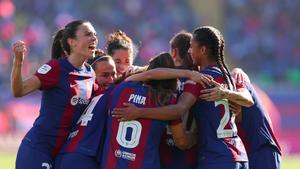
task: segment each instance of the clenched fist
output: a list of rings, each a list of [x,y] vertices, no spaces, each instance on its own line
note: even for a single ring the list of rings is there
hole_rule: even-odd
[[[14,43],[12,47],[13,49],[14,57],[15,61],[22,62],[24,59],[25,53],[27,50],[24,42],[20,40],[18,40],[18,41]]]

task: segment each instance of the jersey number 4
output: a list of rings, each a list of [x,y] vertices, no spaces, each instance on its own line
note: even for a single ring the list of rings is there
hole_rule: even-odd
[[[119,125],[119,126],[116,139],[118,143],[122,146],[126,148],[135,148],[139,143],[140,138],[141,136],[142,126],[140,122],[135,120],[131,120],[133,121],[120,122]]]
[[[94,97],[88,106],[80,117],[78,121],[77,120],[77,124],[81,123],[80,126],[87,126],[88,122],[92,120],[93,115],[92,112],[99,100],[103,95],[104,94]]]
[[[235,122],[235,118],[232,114],[229,109],[228,101],[224,99],[224,100],[215,101],[215,105],[216,107],[222,105],[220,106],[224,106],[224,111],[225,111],[223,116],[220,121],[220,123],[217,129],[217,137],[219,138],[223,138],[232,137],[237,135],[237,130],[234,120]],[[226,125],[231,126],[226,129],[225,130]]]

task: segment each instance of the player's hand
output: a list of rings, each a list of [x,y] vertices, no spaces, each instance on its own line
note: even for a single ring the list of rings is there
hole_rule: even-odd
[[[236,84],[245,84],[243,83],[248,81],[250,82],[248,75],[240,68],[234,68],[231,73],[231,74],[233,78],[236,82]]]
[[[229,102],[229,109],[232,111],[236,118],[235,117],[235,122],[238,123],[240,123],[242,120],[242,106],[239,105],[235,103],[231,102]]]
[[[139,118],[140,113],[138,108],[133,104],[129,103],[124,103],[122,104],[126,107],[120,108],[115,108],[112,113],[112,117],[114,117],[118,119],[120,121],[127,121],[134,120],[138,118]]]
[[[25,53],[27,50],[24,42],[20,40],[16,42],[15,42],[12,47],[12,48],[14,55],[14,60],[18,62],[22,63],[24,59]]]
[[[229,90],[222,85],[214,81],[211,81],[211,82],[215,87],[209,89],[205,89],[201,91],[201,93],[199,97],[200,98],[207,101],[217,101],[223,99],[225,99],[227,96],[229,92]]]
[[[213,77],[209,75],[201,73],[200,73],[197,71],[191,71],[190,80],[192,80],[200,84],[203,88],[207,88],[207,86],[211,86],[212,84]]]
[[[242,111],[242,106],[239,105],[233,102],[229,102],[229,108],[231,112],[233,112],[237,117]]]

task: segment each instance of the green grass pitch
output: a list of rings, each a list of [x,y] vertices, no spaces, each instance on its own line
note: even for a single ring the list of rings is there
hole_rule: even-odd
[[[14,169],[15,167],[15,160],[16,156],[15,153],[8,153],[0,152],[0,169]],[[299,169],[300,163],[300,155],[296,156],[285,156],[283,159],[282,169]]]

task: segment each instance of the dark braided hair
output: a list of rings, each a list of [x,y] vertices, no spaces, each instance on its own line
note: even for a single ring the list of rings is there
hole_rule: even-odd
[[[65,56],[70,54],[71,50],[70,46],[67,41],[69,37],[70,38],[74,38],[76,37],[76,33],[78,29],[79,26],[85,23],[89,23],[89,21],[81,20],[76,20],[69,23],[63,28],[57,31],[53,37],[54,38],[51,51],[51,58],[54,59],[58,59]]]
[[[222,36],[221,40],[220,51],[221,56],[220,59],[221,57],[221,62],[227,73],[227,76],[225,77],[229,78],[230,81],[234,90],[236,89],[236,87],[234,83],[233,84],[233,80],[232,78],[229,70],[227,66],[226,66],[224,54],[225,42],[223,36],[221,35]]]
[[[226,65],[225,62],[224,57],[224,53],[225,43],[224,38],[220,32],[220,31],[213,27],[209,26],[204,26],[198,28],[194,30],[193,34],[193,38],[202,46],[206,46],[208,50],[208,54],[209,58],[216,62],[221,71],[229,89],[235,88],[235,86],[231,77],[229,70]]]

